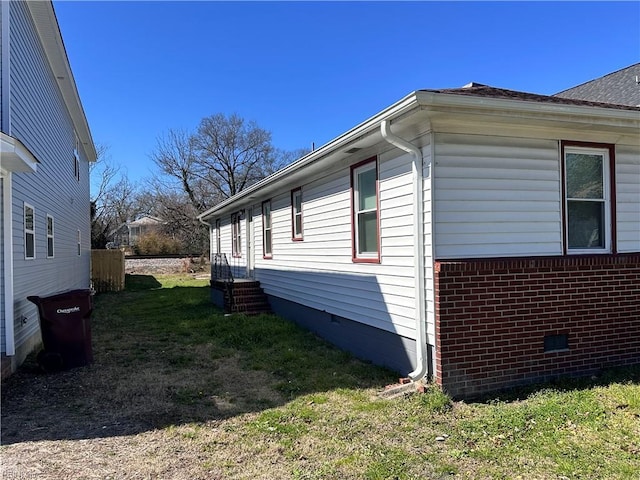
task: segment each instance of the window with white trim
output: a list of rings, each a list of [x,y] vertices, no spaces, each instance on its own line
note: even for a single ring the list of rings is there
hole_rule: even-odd
[[[78,182],[80,179],[80,172],[79,149],[79,139],[76,134],[75,137],[75,141],[73,155],[74,176]]]
[[[220,219],[215,220],[216,241],[216,253],[220,254],[221,253],[221,233],[220,229],[221,227],[220,223],[221,223]]]
[[[610,179],[610,152],[608,148],[595,148],[580,146],[564,145],[563,162],[563,170],[564,174],[563,183],[565,202],[564,228],[567,253],[574,254],[595,253],[599,252],[608,253],[612,251],[612,209]]]
[[[302,205],[302,191],[301,187],[296,189],[292,190],[291,194],[292,216],[292,240],[297,241],[303,241],[303,228]]]
[[[35,254],[35,211],[33,206],[25,203],[24,206],[24,237],[25,259],[34,259],[36,255]]]
[[[51,215],[47,215],[47,258],[54,258],[54,219]]]
[[[263,256],[266,260],[272,258],[272,222],[271,201],[267,200],[262,203],[262,215],[263,237]]]
[[[231,216],[232,230],[232,257],[241,257],[241,217],[240,213],[236,213]]]
[[[379,262],[380,258],[379,247],[379,234],[378,179],[377,162],[374,157],[353,167],[351,176],[353,197],[352,210],[353,236],[353,261],[360,262]]]

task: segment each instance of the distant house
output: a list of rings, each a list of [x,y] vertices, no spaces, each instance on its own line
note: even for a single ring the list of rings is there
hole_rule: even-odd
[[[564,98],[633,106],[640,106],[640,62],[630,66],[609,74],[555,94],[554,96]]]
[[[129,245],[135,245],[141,237],[142,237],[153,232],[159,232],[165,222],[159,218],[151,216],[143,216],[134,221],[127,223]]]
[[[3,1],[1,5],[1,45],[2,49],[0,103],[0,194],[1,200],[0,241],[0,339],[3,377],[12,372],[41,341],[37,308],[25,298],[30,295],[44,296],[76,288],[90,288],[90,239],[89,162],[96,160],[96,152],[64,47],[52,3],[48,1],[29,2]]]
[[[304,157],[198,216],[209,224],[213,254],[224,254],[235,276],[258,280],[275,312],[301,324],[343,348],[417,380],[429,376],[454,396],[463,397],[568,374],[593,372],[602,367],[640,363],[640,108],[545,96],[470,84],[465,88],[416,91]],[[212,280],[214,299],[219,282]]]

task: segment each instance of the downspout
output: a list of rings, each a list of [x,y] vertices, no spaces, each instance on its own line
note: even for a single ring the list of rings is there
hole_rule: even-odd
[[[197,217],[200,223],[208,227],[209,235],[210,258],[209,260],[211,265],[213,259],[213,225],[209,223],[204,221],[201,217]]]
[[[4,278],[3,285],[4,291],[5,353],[8,357],[15,355],[14,311],[13,268],[13,222],[12,173],[7,171],[3,178],[2,204],[3,214],[3,228],[4,236],[3,240],[4,270],[2,274]],[[10,108],[11,93],[10,88],[11,84],[10,77],[10,42],[11,4],[3,1],[0,6],[1,11],[0,15],[1,19],[0,33],[2,42],[0,68],[0,87],[1,93],[0,116],[1,120],[0,131],[6,134],[11,135]]]
[[[407,375],[413,381],[417,381],[425,377],[428,372],[428,359],[426,325],[426,317],[425,313],[426,303],[425,299],[424,240],[423,209],[423,177],[422,164],[423,158],[421,150],[414,145],[392,133],[389,120],[383,120],[381,124],[381,132],[383,139],[392,145],[409,153],[412,157],[413,199],[414,241],[414,250],[415,266],[414,277],[416,294],[415,299],[416,339],[416,369]]]
[[[13,212],[12,189],[12,173],[8,172],[3,178],[3,187],[2,191],[3,197],[0,201],[2,202],[3,216],[4,223],[3,228],[4,236],[3,240],[4,270],[3,272],[4,278],[3,284],[4,288],[5,353],[8,357],[15,355],[14,309],[14,299],[13,280],[14,276],[13,267],[13,222],[12,218]]]

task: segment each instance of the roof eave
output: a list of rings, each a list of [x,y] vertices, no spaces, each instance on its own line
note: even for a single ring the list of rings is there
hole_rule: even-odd
[[[90,130],[77,88],[60,31],[52,2],[48,1],[31,1],[27,4],[37,30],[38,35],[50,65],[72,119],[78,137],[84,148],[87,158],[91,162],[96,160],[97,154]]]
[[[397,102],[348,131],[289,165],[245,189],[241,192],[227,199],[199,215],[197,219],[204,221],[244,197],[248,197],[253,193],[269,185],[281,180],[310,165],[328,159],[334,153],[340,150],[357,139],[361,138],[379,130],[381,121],[404,116],[419,107],[415,91]]]
[[[198,220],[205,221],[219,213],[223,213],[232,205],[260,190],[316,162],[330,159],[332,154],[342,149],[354,140],[378,131],[383,120],[394,120],[414,114],[418,111],[426,112],[430,115],[440,111],[448,115],[463,114],[470,111],[498,116],[516,115],[522,118],[537,118],[539,123],[545,121],[545,116],[582,122],[588,124],[595,122],[612,123],[617,126],[623,124],[628,128],[640,128],[640,110],[626,110],[593,106],[562,104],[516,99],[497,98],[493,97],[455,94],[422,90],[414,92],[340,136],[288,166],[211,208],[198,216]]]

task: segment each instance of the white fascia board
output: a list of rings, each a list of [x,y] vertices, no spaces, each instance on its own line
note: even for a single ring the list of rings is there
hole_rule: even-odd
[[[640,110],[621,109],[587,105],[578,105],[542,102],[519,99],[512,99],[423,91],[417,91],[417,101],[423,106],[433,110],[440,108],[451,109],[472,109],[479,112],[485,111],[497,115],[518,114],[522,116],[537,117],[547,117],[552,116],[557,120],[570,117],[572,122],[580,122],[591,125],[595,121],[603,125],[608,125],[612,124],[638,128],[640,124]]]
[[[552,121],[575,124],[611,126],[625,133],[636,130],[640,132],[640,111],[600,107],[539,102],[517,99],[506,99],[475,95],[466,95],[424,91],[415,91],[391,106],[304,157],[197,216],[200,221],[245,208],[251,203],[251,195],[277,182],[281,181],[302,169],[319,162],[328,164],[339,159],[336,154],[352,143],[364,137],[379,133],[382,120],[400,120],[422,111],[429,117],[439,114],[454,117],[470,113],[483,115],[487,118],[497,119],[501,117],[508,122],[510,116],[541,124]],[[424,115],[419,115],[416,121],[424,121]]]
[[[283,180],[304,168],[320,162],[328,164],[337,159],[335,155],[351,144],[365,137],[375,134],[379,134],[381,121],[388,119],[397,118],[415,112],[418,107],[415,91],[394,104],[355,127],[289,165],[245,189],[241,192],[220,203],[199,215],[198,219],[204,222],[208,218],[238,209],[242,209],[247,200],[252,194],[273,184]]]
[[[21,141],[0,131],[0,168],[9,172],[36,172],[38,161],[35,157],[24,145]]]
[[[27,3],[42,45],[50,65],[53,74],[59,87],[72,119],[78,137],[84,148],[87,158],[91,162],[96,160],[97,154],[85,113],[80,99],[74,77],[72,72],[57,20],[51,1],[29,1]]]

